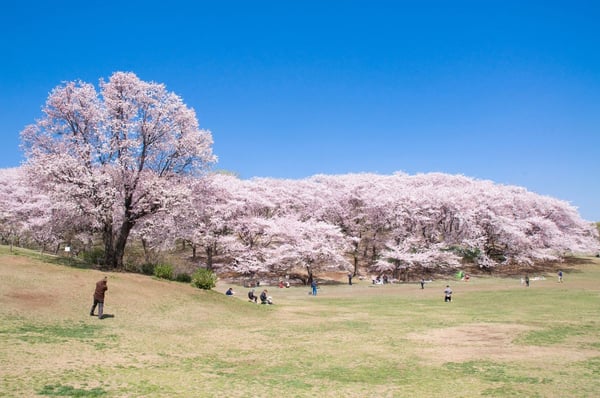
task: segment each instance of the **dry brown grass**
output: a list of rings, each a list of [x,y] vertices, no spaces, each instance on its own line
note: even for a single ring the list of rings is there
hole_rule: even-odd
[[[551,364],[555,364],[564,361],[582,361],[596,356],[600,353],[596,350],[583,349],[561,346],[544,347],[534,346],[525,346],[515,343],[515,337],[534,329],[523,325],[507,324],[493,324],[477,323],[430,330],[425,333],[414,333],[407,335],[408,338],[423,345],[420,355],[429,361],[442,365],[450,359],[455,362],[461,362],[472,361],[484,358],[491,361],[508,361],[523,362],[530,361]]]
[[[53,395],[43,387],[74,389],[81,396],[140,397],[181,396],[210,397],[224,393],[235,398],[249,395],[349,397],[492,396],[590,397],[600,390],[600,309],[596,303],[600,295],[600,263],[596,259],[567,269],[564,284],[557,284],[553,273],[545,274],[546,280],[533,282],[529,289],[522,287],[517,278],[475,276],[468,283],[444,280],[434,281],[423,290],[416,284],[372,286],[369,281],[356,281],[355,285],[322,286],[317,297],[309,296],[307,286],[282,289],[267,286],[277,305],[267,307],[246,302],[246,288],[234,286],[238,296],[227,298],[223,293],[229,285],[221,282],[213,292],[204,292],[187,285],[128,273],[105,273],[49,264],[22,256],[0,255],[0,380],[0,395],[15,397]],[[101,320],[88,316],[94,285],[105,274],[109,279],[105,312],[115,317]],[[452,304],[443,303],[441,291],[447,282],[452,284],[456,297]],[[564,384],[574,385],[565,396]]]

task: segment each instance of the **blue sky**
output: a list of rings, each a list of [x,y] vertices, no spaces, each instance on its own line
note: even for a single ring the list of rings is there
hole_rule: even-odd
[[[515,185],[571,202],[587,220],[600,222],[600,4],[593,1],[216,1],[47,1],[7,0],[0,15],[0,168],[16,166],[22,161],[18,133],[37,118],[50,90],[64,81],[79,79],[96,84],[116,71],[133,71],[143,80],[162,82],[196,110],[201,126],[212,131],[219,162],[216,167],[238,173],[243,178],[256,177],[301,178],[320,173],[339,174],[354,172],[444,172]]]

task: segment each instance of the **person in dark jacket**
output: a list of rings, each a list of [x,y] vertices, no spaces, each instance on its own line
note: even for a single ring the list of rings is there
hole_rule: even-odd
[[[249,301],[256,303],[257,303],[258,298],[259,297],[255,295],[255,291],[256,290],[252,289],[248,292],[248,297]]]
[[[90,316],[95,316],[94,311],[98,305],[98,318],[102,320],[103,314],[103,309],[105,298],[105,293],[108,289],[107,284],[107,278],[106,276],[95,284],[96,285],[93,297],[93,304],[90,311]]]
[[[272,298],[266,294],[269,292],[265,289],[260,295],[261,304],[269,304],[269,305],[273,304]]]

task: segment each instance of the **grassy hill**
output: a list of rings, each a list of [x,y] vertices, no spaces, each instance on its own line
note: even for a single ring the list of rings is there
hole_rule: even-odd
[[[558,284],[554,274],[533,275],[530,289],[521,285],[518,278],[473,277],[469,282],[438,280],[428,283],[423,291],[418,284],[371,285],[369,280],[352,285],[324,286],[316,297],[310,296],[306,287],[279,288],[267,286],[276,304],[270,307],[246,302],[246,288],[233,286],[238,295],[227,298],[223,293],[229,285],[219,284],[214,291],[201,291],[188,285],[135,274],[107,273],[63,265],[20,249],[16,255],[0,247],[0,396],[156,397],[273,396],[310,397],[475,397],[479,396],[592,397],[600,392],[600,260],[586,257],[566,270],[564,283]],[[104,275],[109,275],[105,313],[113,316],[102,320],[88,316],[95,284]],[[442,291],[447,283],[454,287],[454,302],[444,304]]]

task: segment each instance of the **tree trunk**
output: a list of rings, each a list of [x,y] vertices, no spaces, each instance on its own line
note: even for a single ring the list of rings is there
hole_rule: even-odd
[[[353,270],[352,275],[355,276],[358,274],[359,253],[359,244],[358,242],[354,242],[353,245],[354,245],[354,249],[352,254],[353,258]]]
[[[114,256],[113,236],[112,225],[112,221],[105,221],[103,228],[103,233],[102,235],[105,249],[104,250],[104,262],[103,267],[108,267],[112,264],[112,260]]]
[[[150,255],[148,245],[146,239],[142,238],[141,237],[141,241],[144,254],[145,263],[148,264],[150,263]]]
[[[313,274],[311,266],[306,266],[308,275],[307,282],[308,285],[312,284],[313,278]]]
[[[115,258],[113,263],[115,269],[123,269],[123,260],[125,249],[129,234],[135,223],[127,220],[123,222],[115,243]]]
[[[112,225],[105,225],[103,235],[105,242],[105,266],[109,268],[118,270],[123,269],[123,261],[124,253],[129,234],[135,222],[124,220],[116,236],[112,232]]]
[[[206,261],[206,265],[208,270],[212,270],[213,268],[213,247],[212,245],[208,245],[205,250],[207,258]]]

